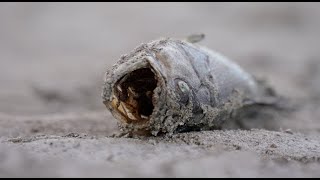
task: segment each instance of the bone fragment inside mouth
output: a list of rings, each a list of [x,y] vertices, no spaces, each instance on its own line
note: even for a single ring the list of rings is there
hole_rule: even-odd
[[[153,96],[153,92],[157,85],[157,81],[155,75],[150,68],[142,68],[133,71],[123,76],[115,85],[114,90],[114,94],[112,102],[112,106],[117,112],[121,114],[122,119],[127,123],[135,123],[148,121],[151,114],[152,114],[154,107]]]

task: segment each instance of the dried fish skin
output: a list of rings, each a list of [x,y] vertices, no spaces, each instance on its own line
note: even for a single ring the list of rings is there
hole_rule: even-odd
[[[236,116],[237,110],[247,105],[251,105],[258,102],[262,102],[265,96],[265,90],[250,74],[244,71],[241,67],[220,54],[204,47],[184,41],[167,38],[153,41],[139,46],[129,54],[121,57],[119,61],[109,70],[106,72],[102,96],[103,102],[119,122],[119,126],[123,131],[137,133],[150,133],[155,136],[161,133],[167,133],[171,134],[176,132],[196,130],[205,130],[218,129],[222,126],[224,122],[231,120],[232,116]]]

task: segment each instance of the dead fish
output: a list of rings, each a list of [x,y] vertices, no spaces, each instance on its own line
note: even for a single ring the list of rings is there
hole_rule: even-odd
[[[102,94],[103,102],[113,115],[119,122],[119,126],[121,130],[128,132],[157,135],[164,133],[172,134],[178,132],[219,129],[226,121],[231,121],[232,117],[236,117],[239,109],[256,104],[273,104],[269,100],[270,92],[250,74],[243,70],[239,65],[220,54],[203,46],[191,43],[203,38],[190,38],[197,40],[186,41],[169,38],[156,40],[149,43],[140,45],[130,53],[121,57],[119,61],[110,69],[106,71]]]

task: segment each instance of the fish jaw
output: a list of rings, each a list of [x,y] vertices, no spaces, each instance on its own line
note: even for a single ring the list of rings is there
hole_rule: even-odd
[[[114,65],[113,69],[106,72],[104,87],[102,96],[104,105],[109,109],[112,114],[118,121],[120,125],[126,129],[131,129],[131,131],[146,131],[155,118],[154,117],[154,107],[159,107],[159,97],[163,86],[165,85],[164,80],[164,75],[159,72],[159,65],[153,54],[144,51],[135,54],[134,56],[122,58],[126,59]]]

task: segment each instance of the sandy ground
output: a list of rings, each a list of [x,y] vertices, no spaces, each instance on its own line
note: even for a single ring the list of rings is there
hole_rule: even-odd
[[[320,54],[319,49],[320,35],[320,5],[315,3],[148,3],[1,3],[0,10],[0,177],[320,177]],[[206,33],[206,38],[201,44],[218,51],[235,61],[252,74],[268,81],[278,94],[291,100],[295,105],[295,110],[288,115],[276,117],[277,123],[271,128],[262,125],[253,129],[245,130],[238,129],[206,132],[192,132],[161,137],[112,137],[118,132],[116,121],[104,107],[100,95],[104,71],[113,65],[121,55],[128,52],[141,43],[162,37],[183,38],[191,33]]]

